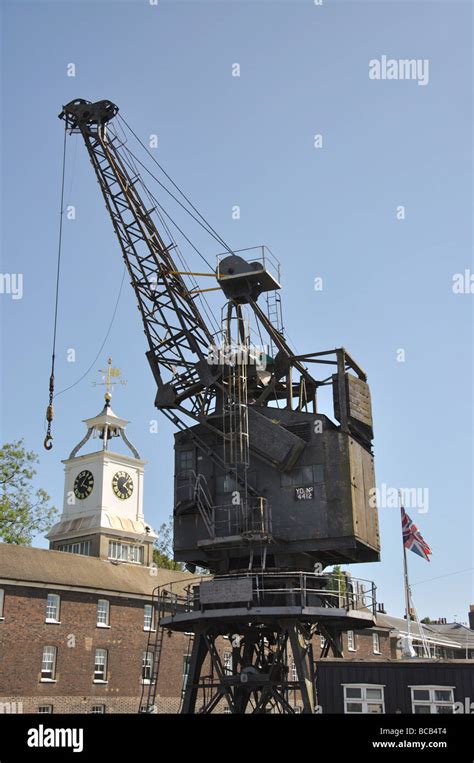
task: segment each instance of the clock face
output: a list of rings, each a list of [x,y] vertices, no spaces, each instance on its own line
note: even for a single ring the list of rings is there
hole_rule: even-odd
[[[127,472],[123,471],[118,471],[114,476],[112,480],[112,487],[115,494],[119,499],[124,500],[130,498],[133,492],[133,481],[131,476]]]
[[[82,500],[88,497],[91,493],[93,489],[94,482],[94,478],[92,473],[88,470],[84,470],[79,473],[76,478],[74,484],[74,494],[77,499]]]

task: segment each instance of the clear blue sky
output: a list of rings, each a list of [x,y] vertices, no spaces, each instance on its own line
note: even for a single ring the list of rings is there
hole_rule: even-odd
[[[53,451],[42,451],[50,360],[63,128],[57,117],[61,105],[74,98],[112,99],[141,138],[159,134],[158,158],[226,240],[237,248],[267,243],[282,263],[285,324],[300,353],[345,345],[368,372],[373,396],[377,484],[429,488],[429,512],[411,514],[434,551],[430,564],[409,553],[414,596],[420,616],[464,619],[473,600],[473,572],[453,573],[473,567],[472,340],[472,294],[452,294],[452,275],[471,267],[472,145],[471,2],[341,2],[326,0],[320,8],[310,0],[235,2],[108,2],[17,2],[3,2],[2,118],[3,272],[24,274],[23,299],[0,293],[3,331],[1,358],[2,441],[21,437],[40,454],[38,481],[61,507],[63,486],[62,460],[83,435],[83,420],[101,408],[101,395],[91,384],[109,354],[123,370],[129,384],[115,391],[114,410],[131,420],[128,434],[147,460],[145,503],[147,520],[156,526],[169,517],[172,507],[172,430],[153,408],[155,386],[144,354],[145,342],[132,291],[126,281],[109,341],[90,375],[80,384],[57,399]],[[119,249],[82,143],[70,138],[65,202],[76,206],[76,221],[65,221],[58,344],[57,390],[72,384],[90,365],[107,330],[123,271]],[[398,511],[381,507],[382,563],[351,567],[354,574],[377,580],[381,600],[394,615],[403,613],[402,560]],[[368,79],[369,60],[382,57],[429,59],[429,83]],[[159,433],[149,434],[149,420],[159,415]],[[323,149],[312,146],[315,133],[323,134]],[[66,349],[76,349],[76,363],[66,362]],[[406,220],[395,218],[398,205],[406,206]],[[206,254],[211,261],[218,250],[209,240]],[[241,206],[241,220],[231,219],[233,205]],[[241,77],[231,77],[232,63],[241,65]],[[323,277],[323,292],[312,289],[317,276]],[[67,77],[67,63],[76,64],[76,77]],[[405,363],[396,362],[399,348],[406,350]],[[190,254],[190,264],[203,265]]]

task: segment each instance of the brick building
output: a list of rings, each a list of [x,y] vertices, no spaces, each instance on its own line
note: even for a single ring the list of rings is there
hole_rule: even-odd
[[[0,703],[7,703],[26,712],[115,712],[137,712],[146,699],[152,672],[152,654],[147,649],[149,638],[155,628],[151,603],[153,589],[172,580],[189,579],[189,574],[47,550],[0,544]],[[175,633],[164,636],[162,662],[166,669],[161,670],[158,681],[156,705],[159,712],[173,712],[179,708],[188,641],[185,635]]]
[[[104,407],[98,415],[85,420],[86,434],[66,460],[63,510],[58,523],[49,531],[50,550],[0,544],[0,709],[16,709],[26,712],[138,712],[151,681],[154,663],[147,645],[155,627],[152,604],[152,590],[172,580],[189,579],[191,574],[158,569],[153,565],[152,556],[155,534],[143,515],[144,461],[125,433],[127,422],[112,411],[108,392]],[[159,675],[156,702],[158,711],[178,710],[187,656],[187,636],[172,633],[164,638],[162,658],[166,667]],[[93,443],[92,452],[83,452],[88,443]]]

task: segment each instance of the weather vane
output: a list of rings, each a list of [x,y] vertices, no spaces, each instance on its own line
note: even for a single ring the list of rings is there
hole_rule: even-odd
[[[102,382],[93,382],[93,386],[106,386],[106,392],[104,396],[107,403],[111,401],[113,387],[118,384],[126,385],[127,381],[121,378],[121,369],[112,366],[112,358],[109,357],[107,361],[108,365],[107,369],[99,369],[99,373],[102,373]]]

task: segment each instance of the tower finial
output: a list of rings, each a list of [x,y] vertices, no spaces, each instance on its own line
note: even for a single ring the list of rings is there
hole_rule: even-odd
[[[101,373],[103,381],[101,382],[93,382],[93,386],[106,386],[106,391],[104,396],[107,408],[109,406],[112,396],[113,387],[117,384],[126,384],[126,380],[121,378],[121,369],[112,366],[112,359],[110,356],[107,361],[107,369],[99,369],[99,373]]]

